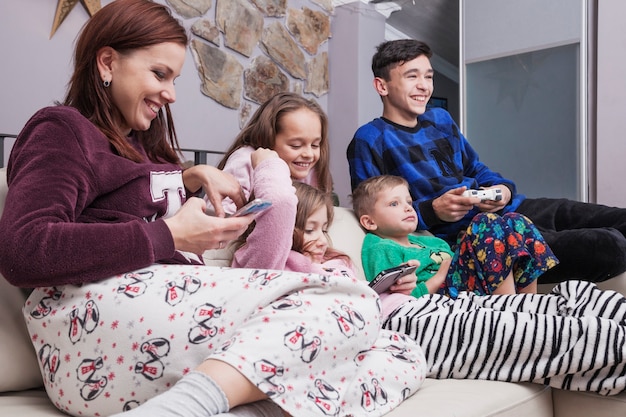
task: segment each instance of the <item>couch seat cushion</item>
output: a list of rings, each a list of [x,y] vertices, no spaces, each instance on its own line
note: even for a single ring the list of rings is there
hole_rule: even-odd
[[[586,416],[601,417],[613,417],[626,415],[626,391],[614,396],[602,396],[594,393],[582,392],[575,392],[553,389],[554,413],[554,417]]]
[[[488,381],[452,380],[439,380],[427,379],[419,391],[386,416],[392,417],[439,416],[472,417],[493,417],[531,416],[535,417],[552,416],[551,388],[535,384],[518,384]],[[44,390],[30,390],[20,392],[0,394],[0,415],[27,417],[60,417],[65,415],[57,410],[48,399]]]
[[[8,392],[0,394],[0,416],[39,417],[67,417],[67,414],[61,413],[52,403],[48,398],[46,392],[42,389],[35,389],[16,392]]]
[[[426,379],[421,388],[413,395],[388,415],[394,417],[437,416],[472,417],[507,417],[520,416],[547,417],[553,415],[551,388],[543,385],[527,383],[511,383],[476,380],[458,380],[450,379],[444,380]]]

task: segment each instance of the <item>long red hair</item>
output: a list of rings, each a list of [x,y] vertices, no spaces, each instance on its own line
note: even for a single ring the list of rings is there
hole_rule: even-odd
[[[131,160],[139,161],[143,158],[128,142],[114,122],[117,110],[111,100],[108,90],[104,87],[97,67],[96,56],[101,48],[108,46],[122,53],[166,42],[173,42],[187,47],[188,35],[181,23],[171,15],[170,11],[166,6],[147,0],[116,0],[103,7],[83,27],[76,44],[74,58],[74,71],[69,82],[67,93],[63,104],[74,107],[102,131],[118,154]],[[160,111],[148,130],[133,133],[139,139],[151,160],[180,163],[178,142],[169,105],[167,103]]]

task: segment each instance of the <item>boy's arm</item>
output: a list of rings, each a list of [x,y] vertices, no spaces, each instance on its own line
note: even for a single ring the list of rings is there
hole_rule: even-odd
[[[369,144],[368,142],[355,135],[348,147],[346,152],[349,165],[349,169],[351,182],[352,191],[357,187],[359,183],[371,177],[381,175],[382,158],[378,154]]]
[[[498,188],[506,187],[509,191],[505,204],[516,194],[516,187],[513,181],[505,178],[499,173],[492,170],[486,165],[479,160],[479,156],[464,136],[459,133],[460,137],[464,163],[465,176],[475,178],[480,188],[492,188],[495,186],[499,186]]]
[[[432,294],[436,293],[444,282],[448,272],[451,262],[451,258],[443,260],[436,274],[434,275],[425,282],[425,286],[427,287],[428,294]]]
[[[426,284],[427,280],[426,282],[418,282],[416,287],[411,293],[412,296],[416,298],[422,297],[422,296],[430,294],[429,290]]]
[[[438,167],[444,167],[440,178],[424,177],[429,180],[423,188],[415,188],[411,190],[416,201],[414,206],[420,217],[419,229],[425,229],[455,222],[473,209],[473,205],[476,201],[471,202],[454,194],[455,190],[462,194],[460,188],[464,186],[468,189],[497,186],[510,190],[511,197],[515,195],[515,184],[498,173],[492,170],[479,160],[479,156],[471,146],[449,114],[444,109],[434,109],[419,117],[424,126],[429,126],[430,135],[425,133],[423,138],[424,146],[437,148],[436,158],[431,152],[429,164],[416,165],[416,169],[423,173],[420,166],[429,167],[436,173]],[[438,190],[434,189],[428,189],[428,184],[440,182]],[[445,146],[441,139],[430,142],[434,138],[446,138],[450,146]],[[508,197],[509,193],[505,191],[502,193]],[[438,135],[431,134],[438,131]]]
[[[372,281],[378,273],[384,270],[407,262],[402,251],[396,244],[381,238],[371,233],[367,233],[363,242],[362,253],[362,262],[365,275],[368,281]],[[416,280],[417,284],[411,293],[416,298],[430,293],[425,283],[426,279],[420,280],[416,271]]]
[[[367,281],[372,281],[379,272],[386,269],[397,266],[405,262],[401,256],[400,251],[394,250],[395,248],[390,245],[386,244],[385,240],[371,233],[367,233],[364,239],[361,254],[364,273]]]

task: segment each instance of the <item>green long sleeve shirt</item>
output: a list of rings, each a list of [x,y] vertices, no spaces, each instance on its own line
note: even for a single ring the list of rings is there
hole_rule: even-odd
[[[429,279],[437,272],[443,260],[451,257],[453,253],[449,245],[442,239],[433,236],[415,235],[409,235],[410,247],[401,245],[392,240],[383,238],[369,232],[364,238],[361,254],[364,271],[367,280],[371,281],[382,270],[397,266],[412,260],[417,260],[420,264],[415,272],[417,285],[411,294],[417,298],[429,293],[425,283]]]

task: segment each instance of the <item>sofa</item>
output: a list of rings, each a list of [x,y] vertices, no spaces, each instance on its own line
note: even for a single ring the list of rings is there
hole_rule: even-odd
[[[536,384],[526,383],[510,383],[474,380],[441,380],[427,379],[422,387],[397,408],[387,415],[393,417],[427,416],[474,417],[496,416],[573,417],[579,416],[610,417],[626,415],[626,392],[616,396],[604,397],[591,393],[563,391]],[[21,312],[25,297],[22,291],[10,285],[0,276],[0,417],[36,417],[63,416],[48,399],[44,390],[35,352],[29,340]],[[336,206],[334,222],[329,232],[334,246],[348,254],[356,263],[358,273],[363,278],[360,256],[360,247],[364,234],[351,210]],[[205,258],[207,263],[221,266],[228,265],[231,254],[228,249],[207,251]],[[601,284],[602,287],[616,289],[626,294],[626,273]],[[3,167],[0,171],[0,216],[4,205],[7,188],[6,172]],[[542,290],[550,290],[544,286]]]

